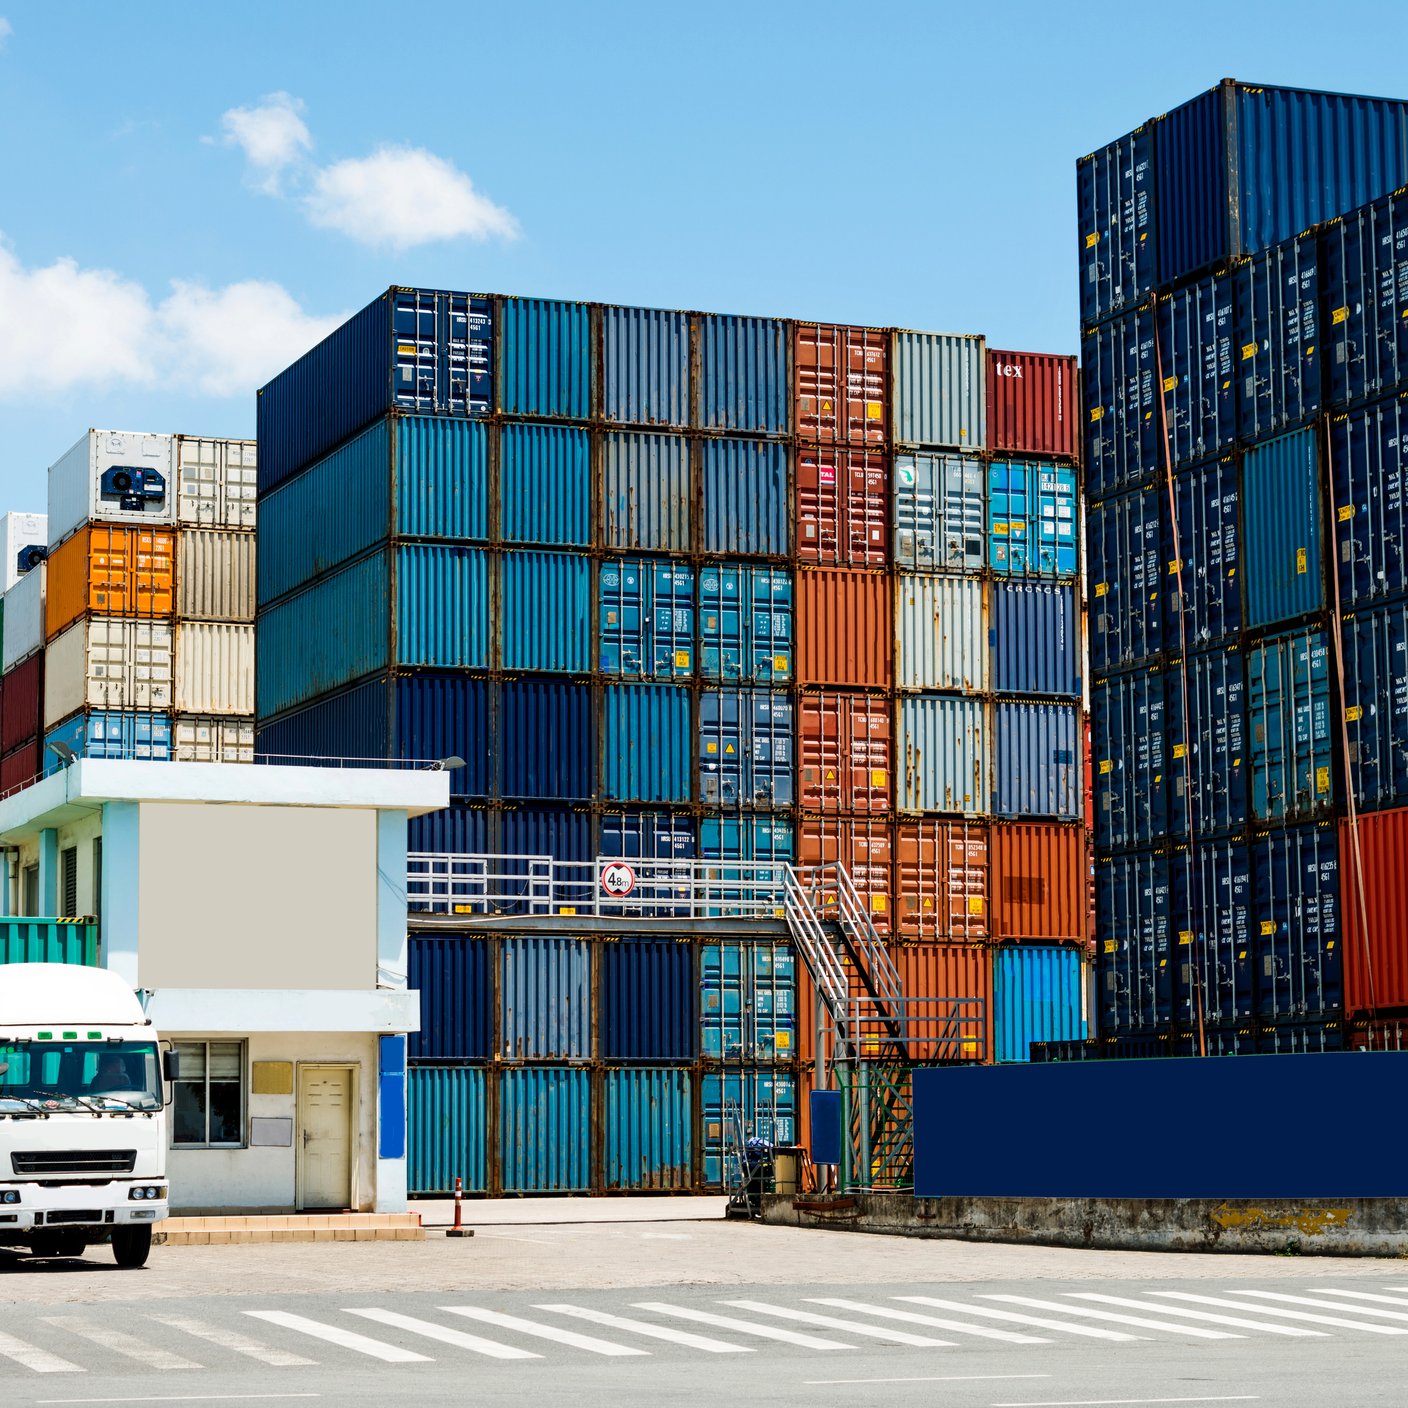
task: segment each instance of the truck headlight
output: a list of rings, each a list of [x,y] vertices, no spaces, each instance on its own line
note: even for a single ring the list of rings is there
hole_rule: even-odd
[[[12,1205],[20,1203],[21,1199],[20,1192],[14,1189],[0,1190],[0,1203]]]
[[[166,1190],[163,1186],[135,1186],[129,1190],[129,1200],[161,1199],[165,1196]]]

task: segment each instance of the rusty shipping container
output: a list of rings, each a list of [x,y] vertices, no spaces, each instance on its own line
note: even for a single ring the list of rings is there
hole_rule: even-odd
[[[802,693],[798,710],[799,801],[804,810],[862,815],[889,813],[893,760],[893,728],[889,702],[884,695],[826,690]]]
[[[794,385],[794,431],[802,443],[883,446],[887,443],[890,395],[888,333],[871,328],[802,323],[795,324],[793,365]]]
[[[887,456],[875,451],[841,446],[803,446],[797,449],[795,527],[798,560],[822,565],[883,568],[888,562],[889,525]]]
[[[905,944],[892,951],[905,996],[920,999],[910,1010],[919,1042],[911,1054],[917,1062],[964,1060],[991,1062],[993,1055],[993,979],[992,950],[984,946],[952,944]],[[947,1005],[961,999],[959,1007]]]
[[[890,932],[892,907],[892,838],[888,819],[884,817],[828,817],[804,817],[800,826],[798,861],[801,867],[838,863],[847,870],[862,905],[868,912],[873,925],[882,938]],[[840,902],[834,891],[828,890],[823,893],[823,903],[828,909]]]
[[[990,874],[991,936],[994,941],[1085,943],[1089,934],[1089,894],[1086,834],[1079,824],[1019,822],[995,822],[990,829],[988,849]]]
[[[796,576],[797,679],[801,685],[836,685],[885,690],[892,686],[892,628],[889,578],[882,572],[803,567]]]
[[[1408,809],[1402,808],[1358,816],[1356,829],[1346,818],[1340,821],[1340,893],[1345,932],[1343,963],[1346,1015],[1368,1015],[1387,1010],[1408,1009],[1408,881]],[[1363,903],[1360,896],[1360,863],[1362,864]]]
[[[988,939],[989,828],[985,823],[926,819],[897,823],[893,846],[895,861],[895,927],[902,941],[975,943]]]
[[[142,619],[170,619],[174,613],[174,568],[176,531],[169,528],[121,527],[98,524],[82,527],[49,556],[45,605],[45,638],[50,641],[86,613]]]
[[[987,350],[988,442],[993,451],[1070,458],[1077,456],[1077,361],[1074,357],[1039,353]]]

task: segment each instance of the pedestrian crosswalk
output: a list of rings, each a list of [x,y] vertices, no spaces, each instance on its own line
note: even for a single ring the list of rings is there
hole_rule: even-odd
[[[1173,1339],[1187,1341],[1408,1335],[1408,1290],[1371,1283],[1374,1289],[1323,1286],[1294,1291],[1229,1287],[1124,1289],[1127,1293],[1041,1287],[1040,1293],[860,1294],[817,1295],[777,1292],[588,1304],[559,1300],[514,1305],[512,1309],[425,1295],[397,1309],[364,1305],[300,1311],[205,1301],[196,1315],[152,1308],[122,1317],[120,1328],[95,1308],[36,1314],[0,1332],[0,1379],[16,1372],[35,1375],[142,1370],[173,1373],[259,1364],[290,1370],[324,1364],[423,1364],[458,1356],[538,1363],[562,1355],[626,1360],[671,1354],[742,1355],[787,1349],[844,1353],[883,1344],[903,1352],[948,1354],[965,1346],[1001,1344],[1019,1350],[1094,1339],[1120,1344]]]

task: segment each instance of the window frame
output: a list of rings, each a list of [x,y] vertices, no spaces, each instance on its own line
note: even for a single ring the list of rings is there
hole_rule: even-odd
[[[179,1087],[197,1084],[188,1076],[179,1076],[172,1084],[170,1147],[174,1150],[241,1150],[248,1147],[248,1132],[249,1070],[247,1042],[240,1039],[214,1038],[173,1039],[173,1050],[177,1053],[199,1046],[204,1048],[204,1075],[202,1088],[204,1096],[204,1139],[196,1141],[178,1139],[176,1105]],[[237,1048],[239,1065],[238,1092],[239,1096],[238,1137],[236,1141],[211,1141],[211,1108],[210,1091],[211,1047],[228,1046]]]
[[[59,850],[59,901],[60,917],[75,918],[78,914],[78,848],[75,843]]]

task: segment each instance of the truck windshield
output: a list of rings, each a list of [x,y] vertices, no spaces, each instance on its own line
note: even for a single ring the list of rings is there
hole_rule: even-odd
[[[0,1041],[0,1111],[9,1112],[35,1108],[75,1109],[94,1106],[115,1111],[134,1107],[145,1111],[160,1108],[162,1101],[157,1045],[149,1041],[96,1041],[88,1042],[32,1041],[15,1043]]]

